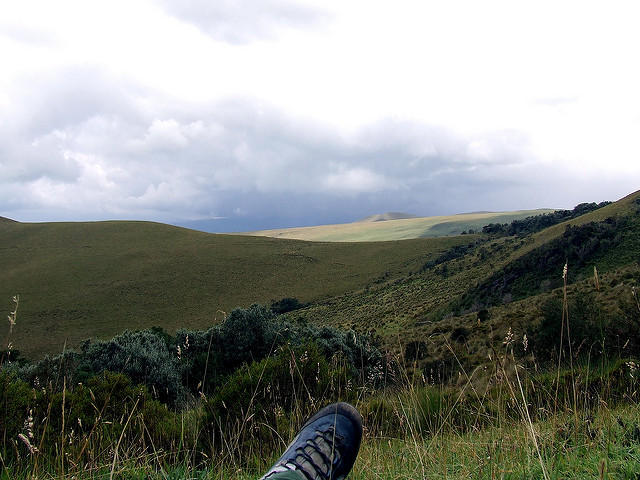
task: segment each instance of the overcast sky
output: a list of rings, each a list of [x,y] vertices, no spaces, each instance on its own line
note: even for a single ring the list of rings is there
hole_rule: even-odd
[[[546,207],[569,208],[586,201],[616,200],[640,188],[640,77],[637,2],[540,1],[296,0],[21,0],[0,5],[0,215],[23,221],[134,219],[179,223],[210,220],[209,229],[223,231],[348,222],[377,213],[398,211],[427,216],[483,210],[497,211]]]

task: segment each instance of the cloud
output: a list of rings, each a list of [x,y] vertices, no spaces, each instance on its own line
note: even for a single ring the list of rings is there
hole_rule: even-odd
[[[196,138],[204,127],[202,121],[197,121],[187,125],[181,125],[174,119],[154,119],[147,131],[142,139],[134,139],[129,142],[129,146],[131,150],[141,154],[157,151],[166,151],[164,152],[178,151],[189,146],[190,139]]]
[[[289,112],[258,97],[238,96],[207,102],[176,101],[171,96],[141,88],[136,82],[97,67],[57,68],[41,79],[30,79],[10,92],[11,102],[0,105],[0,215],[25,221],[127,218],[180,222],[186,219],[217,218],[214,229],[232,231],[353,221],[386,210],[428,215],[547,206],[573,207],[565,200],[567,193],[578,202],[609,199],[580,196],[596,185],[597,175],[587,176],[561,190],[561,175],[570,176],[571,170],[544,163],[533,151],[529,136],[515,128],[467,133],[409,118],[385,117],[348,132]]]
[[[472,163],[476,166],[481,163],[500,164],[508,164],[514,162],[520,163],[524,161],[532,160],[533,156],[529,153],[530,147],[530,141],[524,132],[512,129],[487,132],[479,138],[471,141],[467,146],[465,158],[468,162]]]
[[[105,118],[115,115],[137,115],[140,107],[135,101],[143,102],[145,96],[151,96],[150,92],[142,93],[142,87],[127,78],[116,75],[103,68],[95,66],[67,66],[53,68],[38,76],[30,75],[20,75],[8,93],[13,102],[9,104],[5,113],[13,120],[11,127],[15,127],[30,135],[37,136],[47,134],[55,130],[61,131],[79,124],[93,117]]]
[[[188,0],[177,2],[170,0],[161,0],[160,4],[171,14],[184,21],[194,25],[200,30],[214,39],[236,45],[243,45],[259,40],[268,40],[276,38],[285,29],[295,29],[316,28],[328,22],[330,18],[329,13],[316,7],[303,5],[298,2],[283,0],[264,0],[257,2],[249,0],[217,0],[213,2],[205,0]]]
[[[28,24],[17,25],[9,21],[0,19],[0,35],[5,36],[15,41],[32,45],[42,45],[47,46],[58,41],[57,35],[53,32],[39,27],[38,28]]]
[[[341,165],[335,173],[328,174],[320,183],[325,191],[342,195],[350,195],[362,193],[371,193],[394,188],[394,184],[381,175],[364,168],[357,167],[355,168],[347,168]]]
[[[63,183],[74,182],[80,174],[80,168],[77,162],[64,150],[64,132],[55,130],[50,133],[36,138],[29,142],[13,144],[14,138],[6,138],[0,135],[0,177],[6,182],[24,182],[33,181],[43,177],[50,178]],[[11,161],[18,158],[20,161]]]
[[[380,210],[419,208],[438,204],[437,196],[445,197],[449,187],[464,184],[479,166],[478,155],[497,157],[499,163],[518,163],[522,139],[512,131],[469,141],[441,127],[405,120],[384,119],[349,135],[319,123],[286,114],[283,110],[254,98],[237,97],[202,105],[183,103],[177,107],[159,93],[151,99],[138,96],[135,84],[124,80],[114,83],[111,74],[94,69],[74,69],[51,76],[39,97],[24,103],[23,121],[15,127],[15,137],[2,137],[2,148],[13,150],[4,158],[21,158],[18,165],[0,160],[0,168],[12,192],[23,191],[18,200],[0,194],[0,211],[36,212],[54,208],[60,218],[146,218],[166,221],[182,218],[222,217],[258,221],[267,218],[311,223],[364,216]],[[150,102],[167,107],[150,110],[145,106]]]

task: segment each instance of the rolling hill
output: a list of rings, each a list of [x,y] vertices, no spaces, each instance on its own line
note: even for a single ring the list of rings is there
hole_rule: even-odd
[[[0,261],[4,270],[0,289],[0,308],[11,311],[13,294],[21,296],[17,320],[10,340],[15,348],[32,358],[77,346],[87,338],[110,338],[126,329],[135,330],[159,326],[170,332],[180,328],[202,329],[218,322],[234,307],[246,307],[257,301],[264,304],[292,296],[308,306],[289,314],[293,320],[356,328],[360,331],[373,331],[387,347],[400,351],[402,345],[421,337],[434,343],[432,355],[445,356],[447,333],[461,326],[476,335],[476,356],[486,355],[487,335],[500,336],[508,328],[535,321],[540,298],[557,288],[565,256],[570,261],[571,283],[587,282],[595,265],[610,292],[629,292],[631,283],[640,281],[640,191],[617,202],[568,221],[528,235],[497,235],[475,234],[378,242],[316,242],[264,237],[206,233],[149,222],[38,223],[0,222]],[[478,326],[475,311],[487,308],[492,321]],[[526,278],[529,284],[513,283],[513,279]],[[369,222],[381,225],[409,220]]]
[[[463,237],[398,242],[332,244],[245,236],[211,234],[149,222],[40,223],[1,222],[0,227],[0,261],[4,278],[0,285],[0,308],[12,309],[12,295],[20,295],[18,319],[12,339],[15,348],[30,356],[61,351],[64,345],[76,346],[86,338],[109,338],[128,328],[137,330],[159,325],[170,332],[182,327],[204,328],[217,322],[234,307],[246,307],[255,302],[267,303],[287,297],[294,297],[303,302],[315,302],[365,287],[382,279],[405,275],[452,246],[467,242]]]
[[[597,297],[601,314],[612,318],[620,315],[619,304],[635,304],[631,289],[640,284],[640,191],[605,207],[530,235],[488,237],[481,235],[467,235],[471,241],[465,245],[454,247],[437,261],[427,263],[420,272],[360,291],[317,303],[295,313],[307,321],[320,322],[330,319],[331,324],[376,333],[385,345],[400,354],[404,346],[419,339],[427,344],[428,352],[424,359],[441,362],[455,354],[474,366],[485,363],[493,345],[498,344],[512,331],[522,335],[540,320],[540,308],[548,298],[561,296],[563,265],[567,262],[569,269],[568,279],[570,296],[579,292]],[[458,328],[468,333],[463,346],[455,343],[450,334]],[[491,321],[479,323],[477,313],[485,309]],[[594,283],[594,266],[599,277],[597,290]]]
[[[552,212],[551,208],[508,212],[480,212],[445,216],[419,217],[396,212],[374,215],[352,223],[247,232],[242,234],[248,235],[325,242],[359,242],[401,240],[459,235],[462,231],[477,230],[490,223],[508,223],[516,219],[521,219],[534,215]]]

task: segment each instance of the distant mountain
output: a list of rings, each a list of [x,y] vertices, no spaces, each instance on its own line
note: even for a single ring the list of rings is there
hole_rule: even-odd
[[[415,218],[419,218],[419,216],[401,212],[389,212],[381,214],[376,214],[359,220],[354,223],[367,222],[374,222],[394,220],[408,219]]]

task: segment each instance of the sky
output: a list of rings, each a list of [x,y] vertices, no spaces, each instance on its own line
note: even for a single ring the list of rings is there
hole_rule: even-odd
[[[634,1],[404,0],[215,0],[25,0],[0,3],[0,215],[24,222],[122,219],[149,220],[219,231],[237,231],[349,222],[391,210],[425,216],[541,208],[571,208],[582,202],[616,200],[640,188],[640,69],[638,62],[637,6]]]

